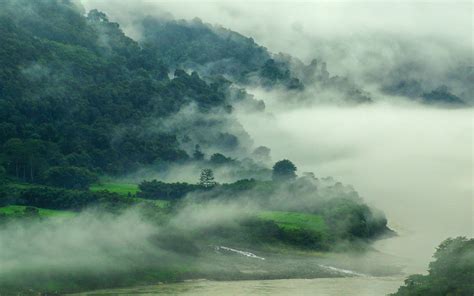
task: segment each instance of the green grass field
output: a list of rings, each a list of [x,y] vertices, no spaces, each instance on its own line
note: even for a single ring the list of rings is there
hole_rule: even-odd
[[[92,191],[96,191],[107,190],[107,191],[117,193],[124,196],[128,196],[128,194],[134,195],[139,191],[138,186],[137,184],[123,183],[119,183],[107,182],[105,183],[95,184],[90,187],[91,192]]]
[[[264,220],[274,221],[278,226],[285,230],[290,230],[303,229],[308,230],[313,232],[324,233],[326,232],[326,225],[322,217],[318,215],[307,214],[303,213],[292,212],[272,211],[267,211],[259,213],[258,217]]]
[[[39,208],[35,208],[39,210],[39,215],[42,217],[72,217],[76,215],[76,213],[71,211],[64,211],[45,209]],[[22,216],[26,207],[27,206],[12,205],[8,205],[10,206],[0,207],[0,214],[4,214],[8,216]]]
[[[130,194],[135,195],[139,190],[138,185],[129,183],[123,183],[103,182],[105,183],[95,184],[90,187],[90,191],[98,191],[105,190],[119,194],[126,197]],[[170,201],[162,200],[152,200],[134,197],[135,200],[140,201],[144,201],[151,202],[160,207],[164,207],[168,205]]]

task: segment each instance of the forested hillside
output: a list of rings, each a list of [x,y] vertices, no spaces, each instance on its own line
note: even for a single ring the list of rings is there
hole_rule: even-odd
[[[276,54],[259,45],[252,39],[220,26],[213,26],[198,19],[190,21],[148,17],[138,23],[142,31],[141,43],[154,45],[167,64],[171,66],[194,70],[206,77],[224,76],[236,84],[253,87],[259,86],[268,90],[273,88],[290,91],[290,95],[297,95],[303,92],[307,86],[314,93],[330,91],[337,92],[346,102],[354,104],[372,102],[371,96],[359,86],[344,77],[330,75],[324,62],[315,59],[307,65],[295,57],[280,53]],[[312,100],[306,97],[305,101]]]
[[[181,142],[186,142],[186,147],[193,147],[198,144],[211,146],[217,142],[222,150],[234,152],[242,147],[238,137],[226,128],[234,119],[229,115],[232,111],[232,104],[229,93],[229,85],[225,80],[203,81],[197,73],[190,74],[178,69],[171,72],[168,64],[170,57],[163,57],[154,45],[141,45],[124,35],[117,23],[109,22],[106,15],[94,10],[83,16],[83,11],[69,1],[16,1],[2,0],[0,16],[0,119],[1,168],[8,175],[25,181],[36,182],[51,168],[72,166],[85,169],[77,173],[87,174],[87,170],[98,173],[118,174],[131,171],[142,165],[160,162],[182,162],[191,158],[192,151],[185,151]],[[190,143],[188,131],[159,128],[159,120],[177,113],[186,106],[192,109],[193,114],[223,114],[211,119],[200,117],[200,124],[207,128],[214,127],[213,131],[207,134],[206,143]],[[193,120],[189,125],[197,125]]]
[[[133,171],[145,165],[192,161],[196,147],[210,155],[217,153],[240,158],[248,157],[255,147],[253,142],[232,113],[236,103],[246,106],[247,110],[262,111],[266,106],[241,87],[262,87],[269,90],[280,89],[290,92],[289,96],[308,101],[305,91],[312,93],[335,93],[351,104],[372,102],[369,94],[346,78],[330,75],[323,61],[313,60],[308,66],[296,58],[282,54],[274,54],[248,37],[224,28],[207,24],[198,19],[189,21],[147,17],[139,21],[143,36],[138,40],[133,40],[125,35],[118,24],[108,20],[107,15],[96,10],[87,12],[74,1],[53,1],[1,0],[2,9],[0,13],[0,111],[0,174],[30,182],[43,182],[50,169],[60,170],[75,167],[67,172],[85,176],[91,173],[117,175]],[[422,95],[427,102],[447,101],[454,104],[463,103],[444,88]]]

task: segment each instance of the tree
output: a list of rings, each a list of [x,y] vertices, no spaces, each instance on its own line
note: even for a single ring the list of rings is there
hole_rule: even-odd
[[[199,161],[203,160],[205,155],[204,154],[201,150],[200,145],[198,144],[196,144],[195,147],[193,154],[193,158],[198,161]]]
[[[232,158],[227,157],[224,155],[220,153],[216,153],[211,156],[210,161],[212,164],[219,165],[228,164],[233,162]]]
[[[206,188],[210,188],[216,185],[217,184],[214,179],[214,175],[212,170],[210,169],[202,169],[201,171],[200,180],[199,184],[204,187]]]
[[[295,165],[290,161],[286,159],[274,163],[276,164],[273,166],[272,179],[275,181],[285,181],[292,180],[296,178],[296,173],[295,173],[297,169]]]
[[[6,172],[5,168],[1,165],[0,166],[0,184],[4,183],[5,181],[6,183]]]
[[[270,148],[269,148],[265,146],[258,146],[252,153],[252,154],[256,160],[261,161],[266,163],[271,161],[270,152],[271,152]]]
[[[12,138],[5,143],[3,148],[4,152],[7,157],[8,164],[7,168],[9,172],[15,176],[16,178],[20,178],[21,172],[21,167],[23,167],[24,161],[24,152],[25,148],[22,140],[17,138]]]
[[[430,263],[427,275],[418,275],[420,274],[411,275],[404,281],[405,285],[400,287],[398,291],[390,295],[397,296],[426,295],[474,295],[474,283],[472,280],[474,276],[474,239],[469,239],[465,237],[448,238],[439,245],[433,257],[435,260]]]
[[[155,180],[150,181],[144,181],[139,184],[140,191],[137,193],[138,197],[149,199],[156,199],[173,200],[177,199],[182,198],[187,194],[193,191],[201,189],[199,185],[193,184],[189,184],[184,182],[170,183],[166,183]]]
[[[88,170],[84,168],[75,167],[69,166],[64,167],[53,167],[46,171],[44,177],[44,182],[50,185],[67,188],[74,189],[88,189],[90,185],[98,180],[97,176]]]
[[[24,208],[23,213],[25,217],[33,218],[41,216],[40,215],[39,210],[37,208],[28,206]]]

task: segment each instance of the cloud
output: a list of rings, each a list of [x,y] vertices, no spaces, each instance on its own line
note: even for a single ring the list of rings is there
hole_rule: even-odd
[[[240,1],[197,2],[193,1],[181,2],[165,1],[153,2],[144,0],[132,2],[96,0],[82,0],[86,8],[99,8],[110,14],[112,20],[118,21],[129,35],[140,37],[140,27],[136,25],[136,20],[145,15],[191,19],[198,17],[208,23],[221,25],[253,38],[272,52],[281,52],[288,53],[308,63],[314,58],[327,62],[329,72],[333,75],[346,76],[370,91],[390,88],[404,80],[415,80],[420,83],[422,92],[429,92],[443,85],[448,86],[449,90],[469,103],[474,105],[472,82],[473,75],[471,15],[472,3],[468,1],[436,1],[426,2],[404,1],[386,1],[382,3],[375,1],[346,1],[342,2],[316,1],[299,2],[283,1],[276,3],[265,1],[252,2]]]
[[[423,107],[418,105],[395,105],[388,103],[356,107],[357,108],[325,107],[302,108],[290,110],[274,109],[273,117],[250,116],[240,113],[240,120],[255,140],[271,147],[275,159],[288,158],[295,162],[301,171],[312,171],[318,176],[332,176],[346,184],[352,184],[367,201],[386,212],[389,223],[402,235],[398,238],[378,242],[381,250],[407,258],[413,263],[410,267],[417,272],[424,271],[435,248],[445,237],[463,235],[470,236],[474,235],[473,214],[473,142],[472,109],[462,110],[447,110]]]

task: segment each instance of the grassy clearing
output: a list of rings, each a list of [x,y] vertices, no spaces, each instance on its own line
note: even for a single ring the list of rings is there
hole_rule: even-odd
[[[54,210],[39,208],[35,208],[38,210],[39,216],[44,217],[72,217],[76,215],[76,213],[75,212]],[[24,211],[27,206],[11,205],[3,207],[0,207],[0,214],[3,214],[9,216],[22,216],[24,213]]]
[[[91,192],[92,191],[96,191],[107,190],[107,191],[116,193],[124,196],[128,196],[129,194],[134,195],[139,191],[138,185],[136,184],[124,183],[118,183],[106,182],[108,183],[104,183],[96,184],[90,187]]]
[[[308,230],[313,232],[322,233],[326,233],[326,225],[322,217],[318,215],[307,214],[303,213],[292,212],[272,211],[266,211],[262,212],[258,215],[261,219],[275,222],[279,227],[285,230],[297,230],[301,229]]]
[[[98,191],[105,190],[119,194],[126,197],[130,195],[134,196],[139,191],[138,184],[125,183],[103,182],[105,183],[95,184],[89,188],[92,191]],[[134,200],[140,201],[144,201],[153,203],[159,207],[166,207],[169,203],[169,201],[163,200],[153,200],[134,197]]]

